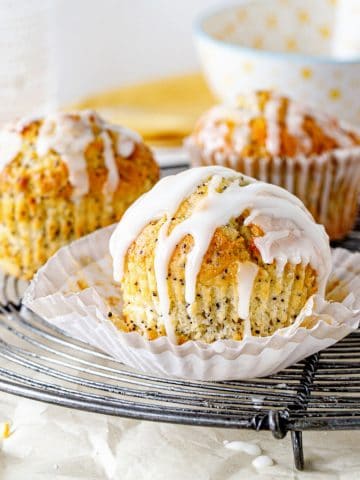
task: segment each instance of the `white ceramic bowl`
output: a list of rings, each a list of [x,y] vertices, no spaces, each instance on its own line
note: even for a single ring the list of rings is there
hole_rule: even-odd
[[[195,42],[209,85],[219,99],[226,102],[230,101],[240,93],[256,89],[273,89],[355,124],[360,124],[360,0],[248,0],[237,6],[222,8],[202,16],[195,24]]]

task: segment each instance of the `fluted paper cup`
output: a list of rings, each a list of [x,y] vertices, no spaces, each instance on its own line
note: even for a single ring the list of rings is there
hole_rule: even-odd
[[[39,270],[24,295],[24,304],[52,324],[76,338],[99,348],[125,364],[140,370],[162,375],[168,375],[191,379],[214,380],[243,379],[270,375],[312,354],[333,344],[358,328],[360,316],[360,253],[351,253],[342,249],[333,249],[333,270],[326,301],[316,295],[310,298],[292,326],[278,330],[270,337],[245,337],[242,341],[224,340],[208,344],[198,341],[189,341],[181,345],[175,345],[165,336],[150,341],[135,332],[127,333],[120,331],[108,317],[108,311],[112,312],[114,317],[121,314],[121,291],[119,285],[113,281],[111,259],[108,249],[108,242],[114,225],[97,231],[61,249]]]

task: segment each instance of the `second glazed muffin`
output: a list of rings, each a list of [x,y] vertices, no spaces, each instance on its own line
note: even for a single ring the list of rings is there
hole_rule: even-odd
[[[122,127],[108,124],[91,110],[74,113],[57,113],[44,118],[25,119],[6,127],[0,136],[0,265],[3,270],[18,277],[30,279],[37,270],[58,248],[71,241],[119,219],[130,204],[143,193],[151,188],[159,177],[158,167],[150,151],[138,134]]]
[[[298,196],[305,204],[316,220],[324,225],[331,239],[341,239],[352,229],[356,218],[358,198],[360,191],[360,136],[358,132],[333,118],[297,103],[286,97],[265,91],[239,97],[237,106],[218,106],[205,113],[199,120],[192,135],[186,140],[193,166],[218,164],[231,167],[255,178],[282,186]]]

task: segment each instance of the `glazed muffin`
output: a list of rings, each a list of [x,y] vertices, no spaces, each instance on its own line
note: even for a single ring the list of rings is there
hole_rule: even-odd
[[[0,267],[9,274],[29,280],[37,270],[59,247],[96,229],[117,221],[132,202],[152,187],[159,177],[158,167],[150,151],[137,134],[120,126],[107,124],[94,111],[83,111],[75,113],[57,113],[44,118],[25,119],[7,126],[0,135]]]
[[[209,343],[222,339],[241,340],[247,335],[270,336],[278,329],[292,325],[309,298],[317,293],[323,296],[331,264],[329,242],[323,226],[317,225],[300,200],[282,188],[252,179],[227,168],[215,166],[195,168],[163,179],[129,208],[116,228],[110,240],[110,251],[113,258],[114,279],[121,282],[124,303],[122,318],[111,318],[119,329],[129,332],[137,332],[151,340],[166,335],[177,345],[190,340],[199,340]]]
[[[299,104],[286,97],[265,91],[239,97],[237,105],[231,106],[216,106],[200,118],[192,134],[185,142],[188,148],[193,166],[219,164],[233,168],[250,176],[282,186],[300,198],[313,215],[316,221],[324,225],[331,239],[341,239],[352,229],[356,218],[358,198],[360,191],[360,136],[358,132],[331,117]]]

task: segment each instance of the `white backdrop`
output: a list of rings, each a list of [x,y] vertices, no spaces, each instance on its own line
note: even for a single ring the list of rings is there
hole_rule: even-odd
[[[55,37],[59,87],[59,98],[61,102],[68,102],[95,91],[170,74],[184,73],[199,68],[191,36],[193,18],[201,12],[215,6],[228,3],[223,0],[58,0],[55,15]]]

